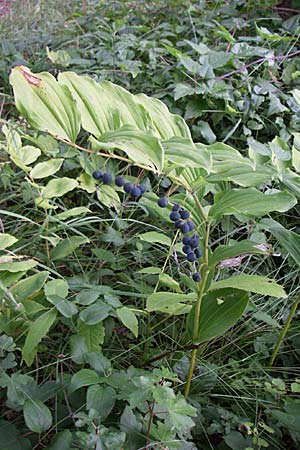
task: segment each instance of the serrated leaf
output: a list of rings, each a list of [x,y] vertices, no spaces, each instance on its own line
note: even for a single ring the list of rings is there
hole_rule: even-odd
[[[52,309],[46,312],[39,317],[33,322],[31,324],[26,338],[25,343],[22,349],[22,355],[28,367],[32,364],[36,355],[37,347],[40,342],[47,334],[49,330],[54,322],[56,318],[56,311],[53,307]]]
[[[48,407],[38,400],[27,399],[24,404],[23,411],[25,422],[27,427],[32,431],[36,433],[41,433],[47,430],[51,427],[52,423],[52,418],[51,413]]]
[[[105,330],[104,326],[102,322],[100,322],[94,325],[89,325],[79,321],[78,329],[78,333],[84,340],[84,342],[89,352],[100,351],[101,347],[99,347],[103,344],[105,336]]]
[[[10,77],[10,82],[13,87],[16,105],[20,112],[34,128],[43,131],[49,130],[53,134],[75,142],[80,129],[80,115],[75,102],[68,88],[59,84],[53,76],[48,73],[33,74],[28,67],[21,66],[13,67]]]
[[[54,179],[49,181],[47,185],[42,189],[42,197],[45,198],[51,198],[60,197],[73,190],[78,186],[78,182],[75,180],[70,178],[64,177],[56,179]]]
[[[75,250],[82,245],[83,245],[90,242],[88,238],[80,236],[70,236],[69,238],[65,239],[58,244],[50,253],[51,260],[54,261],[65,258],[67,256],[74,253]]]
[[[138,321],[136,317],[136,316],[132,310],[124,306],[125,307],[117,308],[116,311],[117,317],[118,317],[125,327],[129,329],[134,335],[136,338],[138,335]]]
[[[279,285],[273,280],[266,277],[261,276],[257,275],[252,275],[242,274],[240,275],[232,276],[224,280],[217,281],[212,283],[209,289],[211,291],[226,288],[234,288],[245,291],[250,292],[282,298],[286,298],[287,296],[283,288]]]
[[[56,159],[51,159],[47,161],[40,163],[39,163],[31,170],[30,175],[33,179],[40,179],[45,178],[56,173],[61,167],[64,160],[63,158],[60,158]]]

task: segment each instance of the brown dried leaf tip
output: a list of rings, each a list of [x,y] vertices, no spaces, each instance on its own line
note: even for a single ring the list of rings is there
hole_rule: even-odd
[[[18,66],[18,68],[21,73],[28,82],[30,84],[34,86],[39,87],[42,81],[41,79],[31,73],[30,69],[29,69],[25,66]]]

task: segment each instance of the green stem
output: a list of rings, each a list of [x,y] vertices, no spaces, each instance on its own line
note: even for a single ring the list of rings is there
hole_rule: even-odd
[[[296,312],[300,299],[300,294],[297,299],[293,305],[290,311],[290,313],[287,321],[279,337],[270,359],[269,366],[270,367],[272,367],[274,362],[276,358],[280,347],[290,327],[293,318]]]
[[[209,222],[206,222],[206,230],[204,246],[204,270],[203,276],[200,282],[194,316],[193,331],[193,343],[195,343],[198,337],[201,311],[201,307],[203,296],[205,290],[207,279],[209,273],[208,266],[208,243],[210,228]],[[189,394],[192,379],[196,362],[196,358],[198,349],[193,349],[191,356],[189,370],[185,387],[185,391],[184,395],[186,399]]]

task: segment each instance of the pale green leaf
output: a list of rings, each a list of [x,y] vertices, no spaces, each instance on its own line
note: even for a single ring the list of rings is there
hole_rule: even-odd
[[[68,284],[65,280],[59,279],[55,279],[46,283],[44,289],[46,297],[52,296],[54,295],[58,296],[62,298],[66,298],[68,294],[68,290],[69,290]]]
[[[75,141],[80,129],[80,115],[75,102],[70,93],[68,87],[60,85],[51,74],[45,72],[37,74],[33,74],[28,67],[21,66],[13,67],[10,77],[10,82],[13,87],[16,105],[18,110],[28,121],[34,128],[43,131],[49,131],[55,135],[68,140]]]
[[[49,330],[53,324],[56,318],[56,310],[53,308],[43,314],[30,324],[29,330],[26,338],[25,343],[22,349],[22,354],[23,358],[27,365],[27,366],[31,366],[34,360],[37,351],[37,347],[40,342],[47,334]]]
[[[159,283],[173,290],[178,293],[181,293],[182,291],[178,282],[175,280],[169,275],[165,273],[160,273],[159,276]]]
[[[74,207],[76,208],[71,208],[71,209],[52,216],[48,219],[53,220],[58,220],[63,221],[71,217],[76,217],[80,215],[89,213],[90,211],[90,209],[86,207]]]
[[[57,295],[49,295],[51,296],[47,296],[48,301],[53,304],[60,313],[65,317],[70,318],[78,312],[78,308],[77,308],[76,304]]]
[[[165,150],[165,159],[170,163],[175,164],[181,168],[186,167],[204,168],[208,172],[210,172],[212,165],[212,159],[211,154],[208,150],[206,146],[202,144],[195,145],[190,139],[184,138],[175,137],[167,141],[164,141],[162,144]]]
[[[10,256],[1,256],[0,259],[0,271],[16,272],[20,272],[27,271],[31,269],[37,265],[38,263],[37,261],[30,259],[18,261],[14,257]]]
[[[41,290],[43,286],[49,275],[49,271],[41,271],[36,274],[29,277],[16,283],[10,290],[14,297],[18,302],[22,302],[28,299],[35,293]]]
[[[241,214],[253,217],[257,217],[262,216],[272,211],[284,212],[292,208],[297,202],[296,198],[288,192],[279,192],[271,194],[263,193],[254,188],[248,188],[244,189],[232,189],[228,191],[219,193],[215,195],[215,202],[209,212],[210,217],[218,219],[225,215]]]
[[[78,182],[76,180],[65,177],[61,177],[63,178],[54,179],[49,181],[47,185],[42,189],[42,196],[45,198],[49,198],[60,197],[73,190],[78,186]]]
[[[136,338],[138,335],[138,322],[136,316],[132,310],[127,307],[123,306],[125,307],[117,308],[116,311],[117,317],[118,317],[125,327],[129,329],[134,335]]]
[[[241,290],[275,297],[284,298],[287,296],[283,288],[279,285],[273,280],[263,276],[255,275],[242,274],[240,275],[232,276],[226,279],[215,282],[212,283],[209,289],[211,291],[219,289],[228,288],[235,288]]]
[[[120,209],[121,205],[120,199],[116,191],[113,187],[106,185],[101,185],[97,191],[97,196],[100,202],[104,204],[106,207],[110,208],[114,208],[118,211]]]
[[[221,245],[216,248],[213,253],[209,258],[209,265],[214,266],[220,262],[225,260],[231,258],[241,255],[248,254],[270,254],[267,244],[264,248],[259,246],[255,243],[247,240],[243,240],[232,245]]]
[[[150,295],[147,300],[147,311],[152,312],[156,311],[166,313],[172,315],[184,314],[188,312],[191,308],[190,303],[196,301],[196,293],[186,294],[173,293],[165,292],[157,292]]]
[[[151,243],[157,243],[168,246],[169,248],[171,245],[171,239],[167,236],[162,233],[161,233],[153,231],[152,232],[148,232],[141,234],[138,235],[139,239]]]
[[[16,242],[18,241],[18,239],[11,235],[6,233],[0,233],[0,250],[2,250],[11,246]]]
[[[62,164],[64,160],[63,158],[58,158],[56,159],[51,159],[45,162],[40,163],[38,164],[31,170],[30,175],[33,179],[39,179],[47,177],[54,174],[60,169]]]
[[[104,149],[109,151],[115,149],[121,150],[135,163],[147,166],[160,173],[163,169],[164,163],[164,151],[158,138],[149,132],[138,130],[136,128],[128,126],[124,126],[116,131],[103,133],[97,141],[93,139],[94,148]]]

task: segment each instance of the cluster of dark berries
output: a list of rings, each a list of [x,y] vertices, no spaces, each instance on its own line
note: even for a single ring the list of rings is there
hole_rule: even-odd
[[[123,187],[124,191],[132,197],[136,199],[140,198],[146,191],[147,189],[145,185],[144,184],[136,185],[133,184],[129,182],[126,182],[124,178],[121,176],[117,176],[114,181],[116,186],[121,187]],[[94,171],[92,175],[94,179],[98,180],[102,180],[103,184],[111,184],[113,180],[112,174],[108,173],[103,173],[102,171],[98,170]]]
[[[198,234],[193,234],[192,236],[186,235],[195,229],[195,224],[190,220],[190,215],[189,211],[183,208],[179,204],[174,204],[171,211],[169,218],[175,223],[175,227],[180,230],[185,235],[182,239],[183,245],[183,249],[182,249],[186,256],[187,261],[194,263],[202,256],[202,253],[198,246],[200,242],[200,238]],[[161,197],[158,201],[158,205],[163,208],[168,205],[168,201],[166,197]],[[199,282],[201,277],[199,272],[197,271],[192,275],[194,282]]]

